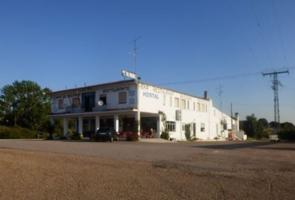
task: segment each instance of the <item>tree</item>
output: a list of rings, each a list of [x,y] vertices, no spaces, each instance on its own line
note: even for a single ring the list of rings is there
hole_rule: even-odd
[[[0,118],[3,124],[11,126],[19,126],[29,128],[34,130],[38,130],[46,127],[49,119],[48,115],[50,112],[50,97],[49,95],[51,91],[47,88],[42,89],[38,84],[32,81],[16,81],[10,85],[7,85],[2,88],[0,98]]]
[[[256,138],[260,139],[263,138],[268,138],[271,132],[271,128],[270,130],[268,122],[265,118],[261,118],[257,121],[257,125]]]
[[[281,128],[282,129],[286,131],[292,131],[293,130],[294,132],[295,128],[294,124],[293,124],[289,122],[285,122],[280,124],[282,125],[280,126]]]
[[[255,137],[257,132],[257,119],[254,114],[251,115],[246,117],[246,121],[244,123],[244,130],[246,134],[250,137]]]
[[[259,124],[265,129],[269,127],[269,123],[268,123],[267,119],[263,118],[260,118],[258,121]]]

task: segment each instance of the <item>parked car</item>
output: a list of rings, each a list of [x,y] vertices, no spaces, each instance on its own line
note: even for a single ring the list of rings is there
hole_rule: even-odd
[[[108,141],[112,142],[116,140],[117,142],[118,138],[118,134],[114,129],[110,128],[101,128],[97,130],[94,136],[94,139],[100,141]]]
[[[269,136],[269,140],[272,142],[276,142],[275,143],[280,141],[280,140],[277,134],[273,134]]]

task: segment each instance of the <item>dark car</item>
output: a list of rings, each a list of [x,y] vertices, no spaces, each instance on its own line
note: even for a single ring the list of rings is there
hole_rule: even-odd
[[[103,141],[108,141],[113,142],[114,140],[118,140],[118,135],[116,131],[114,129],[110,128],[101,128],[97,130],[94,136],[95,141],[96,140]]]

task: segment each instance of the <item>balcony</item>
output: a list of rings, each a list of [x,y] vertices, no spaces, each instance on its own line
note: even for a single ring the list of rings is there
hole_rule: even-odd
[[[66,113],[77,113],[84,112],[84,109],[83,109],[79,107],[67,106],[69,107],[66,107],[65,111],[66,109]]]

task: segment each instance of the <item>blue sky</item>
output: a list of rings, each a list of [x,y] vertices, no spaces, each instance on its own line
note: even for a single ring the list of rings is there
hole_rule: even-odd
[[[132,64],[133,59],[130,53],[132,49],[132,40],[137,37],[142,36],[138,41],[138,64],[136,71],[144,81],[164,86],[201,96],[204,90],[208,90],[216,105],[220,107],[222,99],[222,110],[229,113],[231,101],[235,112],[240,112],[242,117],[254,113],[259,117],[265,117],[269,120],[273,120],[273,95],[270,85],[270,78],[264,77],[258,73],[289,67],[291,74],[279,76],[284,86],[280,91],[281,121],[290,121],[295,122],[294,112],[295,108],[295,70],[294,66],[295,38],[295,0],[196,0],[192,1],[154,0],[144,1],[78,0],[0,0],[0,87],[17,80],[34,80],[44,87],[48,87],[55,90],[112,81],[121,79],[120,70],[124,68],[135,70]],[[209,78],[248,73],[257,73],[256,75],[242,76],[229,79],[220,79],[208,81],[198,81]],[[171,82],[186,81],[194,80],[188,84],[164,84]],[[221,98],[218,94],[219,85],[223,91]]]

